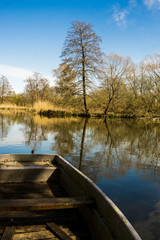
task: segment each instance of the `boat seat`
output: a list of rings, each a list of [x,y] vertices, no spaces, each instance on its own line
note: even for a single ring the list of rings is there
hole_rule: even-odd
[[[0,199],[0,211],[17,211],[36,210],[40,210],[67,209],[77,208],[86,207],[90,207],[94,205],[94,203],[92,199],[88,197],[65,197],[61,198],[51,198],[31,199]]]

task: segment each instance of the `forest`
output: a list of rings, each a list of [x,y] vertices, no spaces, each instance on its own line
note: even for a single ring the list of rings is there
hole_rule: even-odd
[[[82,114],[85,116],[99,115],[100,116],[124,116],[155,117],[160,116],[160,54],[154,54],[146,57],[139,64],[135,64],[129,57],[124,57],[120,56],[115,53],[105,54],[101,49],[102,38],[96,35],[92,25],[84,22],[76,21],[72,23],[65,39],[61,54],[61,62],[58,68],[52,70],[53,74],[53,86],[50,86],[49,80],[43,77],[40,73],[36,72],[24,79],[25,83],[24,91],[20,94],[15,93],[8,79],[4,76],[0,76],[0,109],[2,105],[9,104],[19,107],[39,108],[39,111],[43,112],[43,110],[60,111],[70,112],[72,114]]]

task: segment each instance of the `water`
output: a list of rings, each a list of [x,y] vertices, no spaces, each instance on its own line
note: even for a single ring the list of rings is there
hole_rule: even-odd
[[[144,240],[156,240],[160,239],[160,124],[139,120],[122,120],[118,119],[105,122],[102,120],[95,120],[91,119],[87,120],[78,118],[56,119],[41,118],[38,116],[31,116],[19,113],[15,114],[7,113],[5,114],[0,114],[0,154],[19,153],[30,153],[33,149],[35,153],[52,154],[60,154],[94,181],[114,202],[122,211]]]

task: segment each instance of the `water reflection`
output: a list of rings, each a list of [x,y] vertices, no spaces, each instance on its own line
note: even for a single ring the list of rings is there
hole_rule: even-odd
[[[82,166],[84,148],[85,137],[87,124],[88,123],[88,119],[86,117],[84,124],[82,134],[81,143],[80,154],[79,167],[78,166],[79,170],[81,170]]]
[[[4,139],[8,134],[10,128],[11,122],[8,118],[3,115],[0,114],[0,138],[2,142]]]
[[[33,149],[35,153],[57,153],[61,155],[91,178],[120,208],[132,223],[144,240],[160,239],[160,146],[160,124],[137,120],[121,120],[119,119],[106,121],[102,120],[72,118],[62,119],[54,119],[42,118],[39,116],[31,116],[24,114],[19,113],[15,114],[0,114],[0,153],[30,153]]]
[[[39,124],[35,124],[34,118],[25,118],[23,122],[23,126],[24,125],[21,129],[22,133],[23,132],[25,140],[25,145],[27,146],[31,146],[32,152],[38,151],[39,150],[41,146],[41,142],[47,140],[47,133],[45,132],[43,127]]]

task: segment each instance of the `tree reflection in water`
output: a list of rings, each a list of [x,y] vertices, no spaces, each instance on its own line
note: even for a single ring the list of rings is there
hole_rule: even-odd
[[[0,114],[0,138],[2,142],[7,136],[11,125],[11,121],[7,118],[9,117],[7,117],[2,114]]]
[[[145,169],[153,170],[153,175],[159,174],[160,158],[160,129],[159,124],[138,120],[139,121],[131,120],[104,120],[73,118],[54,118],[50,119],[46,118],[42,118],[39,116],[28,116],[27,114],[0,114],[0,139],[3,141],[7,136],[10,129],[14,128],[15,123],[19,125],[19,128],[22,133],[25,140],[25,146],[30,146],[30,149],[40,152],[43,142],[48,142],[48,148],[45,152],[52,151],[61,155],[67,158],[77,167],[82,169],[86,174],[90,174],[95,182],[98,171],[95,175],[95,169],[103,170],[107,177],[109,173],[125,175],[127,171],[134,168],[136,171],[143,170],[145,178]]]
[[[157,240],[160,233],[160,226],[160,219],[158,218],[160,211],[160,140],[160,124],[151,122],[152,121],[116,119],[103,120],[76,118],[54,118],[50,119],[37,116],[31,116],[20,114],[0,114],[0,133],[1,145],[0,150],[3,152],[4,145],[1,143],[7,143],[10,138],[10,132],[14,129],[16,135],[22,135],[21,138],[25,140],[14,146],[14,150],[18,153],[22,151],[30,153],[32,149],[37,153],[56,153],[61,155],[87,175],[103,189],[114,201],[126,215],[139,232],[143,239]],[[7,153],[11,153],[11,149],[8,145]],[[19,151],[19,145],[22,145]]]

